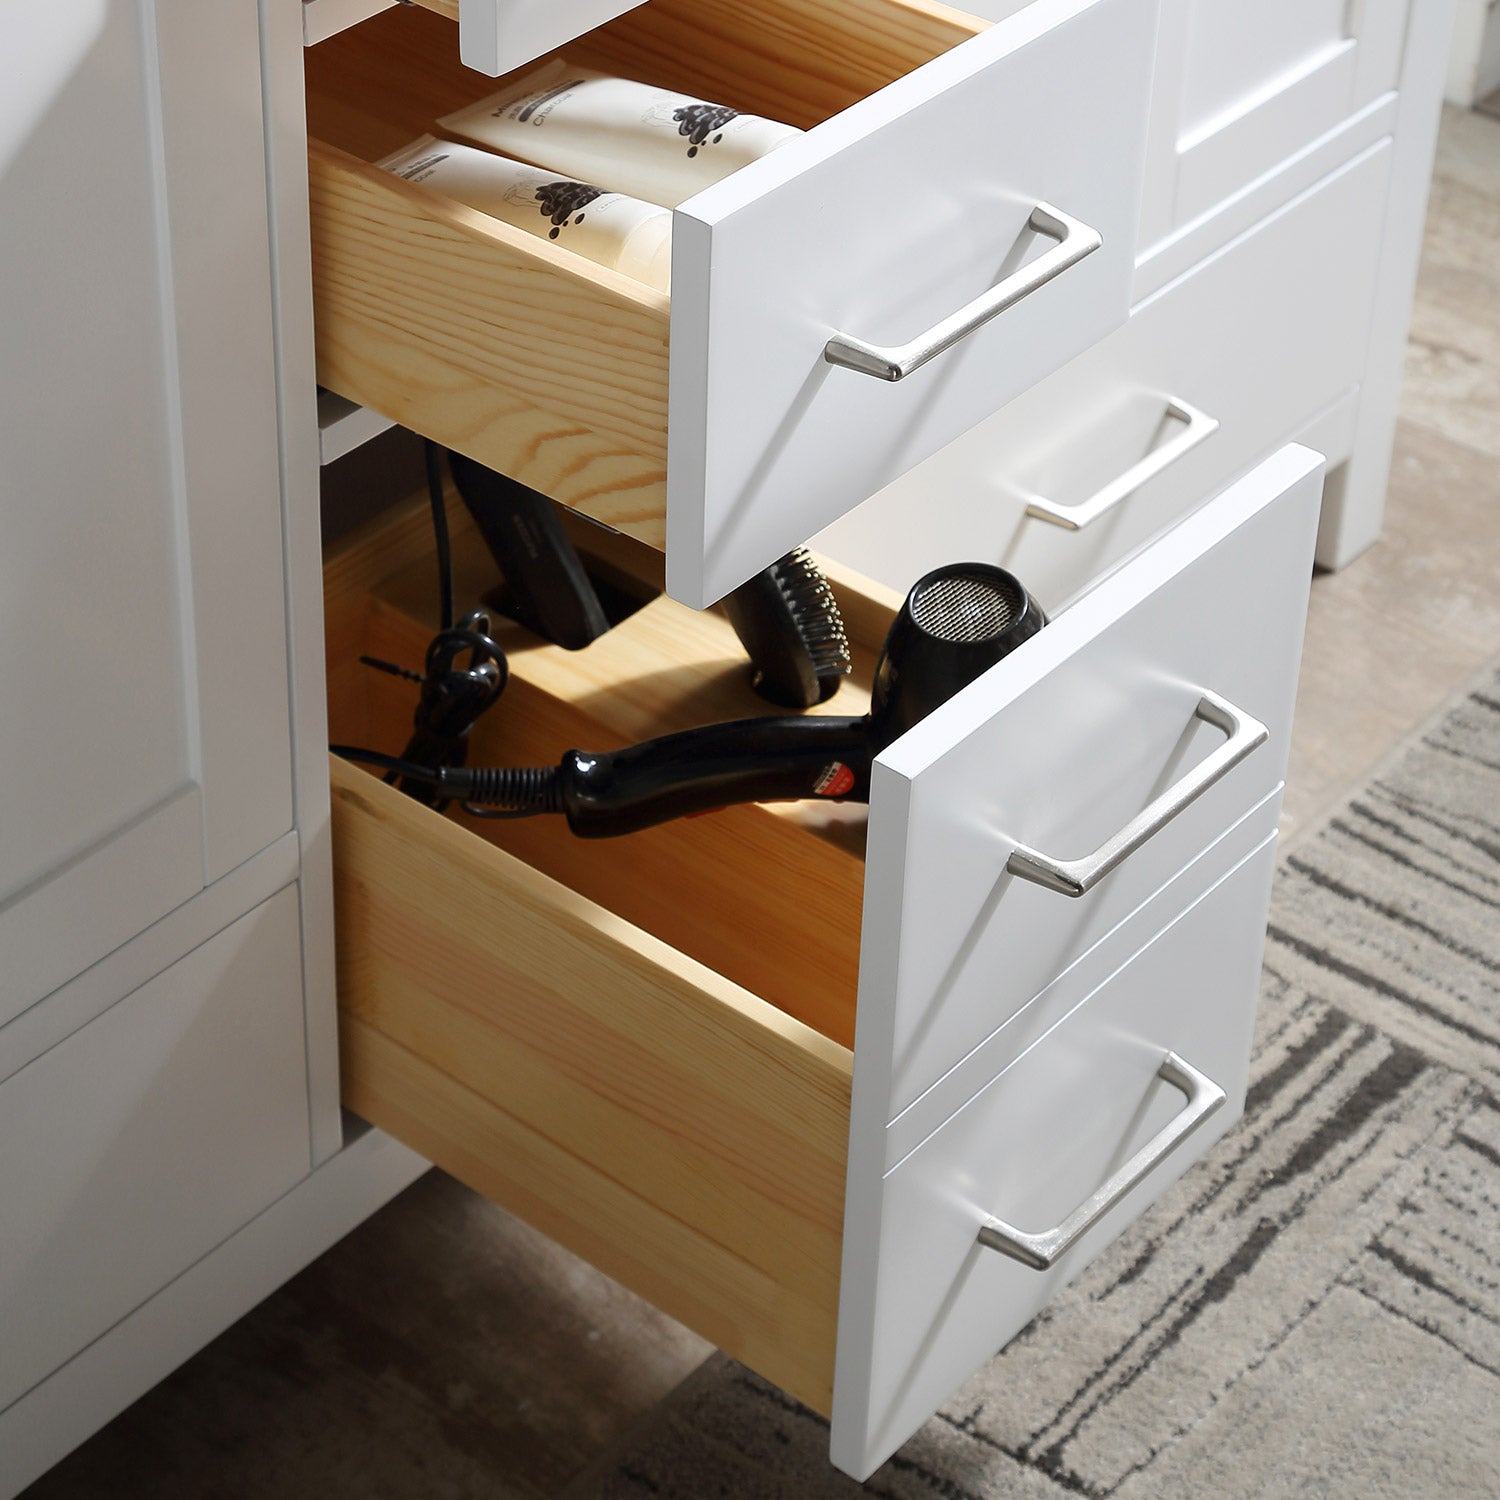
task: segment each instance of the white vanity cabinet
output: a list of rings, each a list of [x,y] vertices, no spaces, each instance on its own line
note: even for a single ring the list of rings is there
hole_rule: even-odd
[[[925,0],[421,0],[69,1],[21,24],[0,121],[0,265],[32,291],[1,306],[7,694],[0,858],[1,1183],[25,1233],[0,1236],[0,1294],[28,1307],[0,1364],[0,1493],[18,1488],[435,1160],[832,1417],[832,1461],[862,1478],[1233,1122],[1241,1101],[1311,558],[1341,564],[1377,534],[1452,0],[975,0],[983,18]],[[340,762],[328,775],[327,737],[383,746],[410,721],[404,685],[354,669],[356,655],[421,652],[430,540],[419,507],[320,560],[313,370],[322,384],[664,551],[670,591],[583,653],[516,651],[511,697],[532,709],[480,734],[475,761],[549,763],[566,743],[617,742],[749,711],[728,626],[696,608],[814,532],[842,596],[862,665],[833,708],[855,712],[890,612],[918,571],[969,556],[1012,566],[1055,616],[1048,627],[881,756],[868,821],[809,807],[738,808],[615,841],[574,841],[538,820],[465,829]],[[798,123],[805,137],[682,205],[670,298],[375,169],[373,162],[560,43],[575,57]],[[1075,1129],[1059,1100],[1098,1100]],[[650,693],[600,690],[649,673]],[[334,939],[343,1072],[335,1061]]]

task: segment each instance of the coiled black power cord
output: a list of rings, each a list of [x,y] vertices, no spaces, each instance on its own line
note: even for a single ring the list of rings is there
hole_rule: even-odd
[[[460,765],[432,766],[360,747],[333,745],[329,749],[344,758],[384,769],[414,796],[418,793],[407,786],[408,781],[417,784],[422,800],[441,809],[451,800],[458,800],[466,812],[478,817],[515,818],[563,812],[558,768],[526,768],[468,767]]]

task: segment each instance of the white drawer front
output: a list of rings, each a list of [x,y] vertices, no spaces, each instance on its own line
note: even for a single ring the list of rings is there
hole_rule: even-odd
[[[520,66],[641,4],[644,0],[459,0],[460,55],[465,65],[493,77]]]
[[[694,605],[713,601],[1118,325],[1128,308],[1157,0],[1037,0],[1031,5],[682,205],[674,226],[667,496],[667,579],[672,595]],[[1056,250],[1053,238],[1030,227],[1038,205],[1051,205],[1082,224],[1066,242],[1080,249],[1094,231],[1103,245],[896,382],[828,362],[824,352],[839,335],[888,348],[916,342]]]
[[[860,1198],[851,1195],[845,1233],[844,1279],[832,1441],[833,1462],[864,1478],[1227,1130],[1243,1106],[1275,845],[1272,837],[1022,1055]],[[1033,1234],[1062,1224],[1150,1143],[1152,1168],[1088,1226],[1049,1269],[1037,1269],[979,1242],[980,1227],[992,1218]],[[1169,1052],[1201,1072],[1228,1098],[1195,1129],[1173,1145],[1170,1133],[1189,1124],[1184,1094],[1158,1074]]]
[[[0,1407],[7,1405],[297,1182],[310,1168],[298,910],[295,888],[288,887],[0,1085],[0,1329]]]
[[[1330,243],[1373,244],[1378,237],[1389,184],[1391,147],[1381,142],[1135,308],[1127,325],[875,497],[815,540],[816,547],[896,587],[958,555],[997,562],[1015,572],[1048,609],[1056,608],[1323,412],[1356,386],[1363,368],[1378,265],[1373,255],[1342,257],[1322,253]],[[1335,465],[1348,455],[1337,449],[1324,454]]]
[[[853,1141],[902,1114],[1052,981],[1281,783],[1284,772],[1320,492],[1321,461],[1306,449],[1285,449],[1145,551],[894,744],[877,760],[872,788],[856,1036]],[[1025,877],[1019,850],[1072,860],[1100,850],[1168,796],[1197,793],[1076,899]],[[1216,695],[1248,719],[1239,733],[1200,717],[1204,694]],[[1206,768],[1227,761],[1230,768],[1204,787]],[[1256,745],[1249,721],[1265,726],[1267,739]]]
[[[1411,0],[1167,0],[1163,13],[1157,87],[1153,96],[1150,152],[1141,241],[1146,247],[1215,206],[1393,88],[1399,81]]]

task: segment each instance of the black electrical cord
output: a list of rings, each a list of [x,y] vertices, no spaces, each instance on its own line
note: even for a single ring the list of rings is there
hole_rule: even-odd
[[[442,448],[430,439],[426,439],[424,447],[426,474],[436,546],[439,581],[440,624],[443,631],[454,627],[454,591],[450,537],[447,519],[442,472]]]
[[[477,816],[493,818],[518,818],[562,811],[556,768],[473,768],[452,765],[434,766],[360,747],[335,744],[330,746],[331,752],[349,760],[374,765],[399,778],[417,782],[443,796],[442,805],[451,799],[461,800],[465,810]]]
[[[427,648],[422,674],[375,657],[361,656],[362,663],[420,685],[412,735],[399,758],[345,746],[330,746],[335,753],[385,767],[385,779],[416,799],[441,811],[451,798],[440,795],[446,788],[461,796],[462,790],[446,787],[440,773],[446,768],[461,767],[467,758],[467,737],[474,723],[502,695],[508,680],[508,663],[503,649],[491,638],[489,616],[476,610],[455,624],[452,554],[443,483],[443,449],[431,440],[425,440],[424,456],[438,573],[440,629]]]

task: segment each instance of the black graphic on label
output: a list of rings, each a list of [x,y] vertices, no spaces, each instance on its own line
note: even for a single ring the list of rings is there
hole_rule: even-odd
[[[687,138],[689,144],[688,157],[695,157],[699,148],[712,137],[711,144],[717,144],[722,138],[722,127],[739,115],[738,111],[726,106],[702,103],[681,107],[673,111],[673,119],[677,124],[679,134]]]
[[[541,213],[550,219],[553,227],[549,232],[549,239],[557,239],[562,227],[570,223],[581,223],[585,216],[583,209],[602,195],[602,190],[590,185],[572,181],[562,180],[538,185],[533,193]]]

